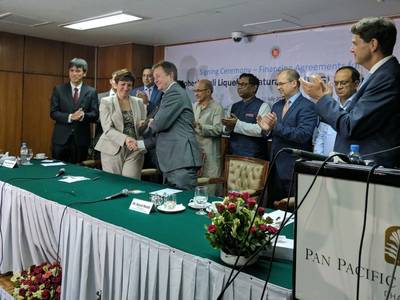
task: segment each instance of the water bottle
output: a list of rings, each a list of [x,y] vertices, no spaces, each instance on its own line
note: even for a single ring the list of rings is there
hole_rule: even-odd
[[[351,144],[350,147],[349,158],[352,164],[358,164],[365,165],[365,164],[361,157],[360,152],[360,146],[357,144]]]
[[[26,142],[22,142],[20,150],[20,155],[21,165],[23,165],[27,163],[28,161],[27,156],[28,158],[28,147]]]

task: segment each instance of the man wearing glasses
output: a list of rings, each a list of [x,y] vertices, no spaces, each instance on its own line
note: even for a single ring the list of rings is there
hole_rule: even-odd
[[[193,91],[197,101],[193,104],[193,108],[195,120],[195,127],[196,137],[201,149],[205,156],[203,164],[203,168],[202,177],[221,177],[221,162],[220,143],[222,130],[223,126],[221,122],[224,115],[223,107],[212,99],[213,87],[212,82],[206,79],[202,79],[197,82]],[[210,195],[215,195],[217,191],[217,185],[208,185],[208,191]]]
[[[294,148],[308,151],[312,151],[312,139],[314,130],[317,123],[317,116],[314,109],[314,103],[304,97],[299,90],[300,86],[300,77],[297,71],[290,69],[285,69],[278,74],[277,79],[277,89],[284,98],[274,104],[272,108],[272,112],[263,117],[258,117],[257,122],[264,131],[264,135],[272,139],[272,158],[283,148]],[[279,155],[271,172],[271,179],[268,188],[267,207],[273,207],[273,202],[294,195],[295,185],[289,190],[296,158],[285,152]]]
[[[344,109],[348,108],[351,102],[353,97],[357,91],[358,86],[360,81],[360,73],[353,67],[349,66],[345,66],[338,69],[335,74],[334,84],[335,88],[336,95],[338,96],[340,107]],[[314,152],[323,155],[329,155],[333,150],[336,137],[336,132],[331,126],[321,121],[318,127],[314,145]]]
[[[229,154],[266,159],[267,157],[267,140],[264,139],[261,134],[261,129],[257,122],[257,115],[262,117],[270,112],[270,107],[260,99],[256,97],[256,95],[259,85],[259,79],[251,73],[242,73],[237,82],[237,91],[242,100],[233,104],[228,110],[228,116],[222,120],[222,123],[225,127],[224,131],[230,134],[229,150]]]

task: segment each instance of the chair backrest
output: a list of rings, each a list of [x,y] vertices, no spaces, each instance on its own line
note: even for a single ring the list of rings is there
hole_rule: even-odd
[[[227,191],[249,191],[251,194],[254,190],[254,193],[261,191],[264,188],[269,162],[265,160],[255,158],[238,156],[234,155],[225,155],[225,173],[224,175],[226,183],[225,186],[225,195]]]

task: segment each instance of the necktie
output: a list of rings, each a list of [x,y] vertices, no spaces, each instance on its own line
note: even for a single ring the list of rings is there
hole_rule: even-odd
[[[284,117],[287,112],[289,108],[289,100],[286,100],[282,111],[282,118]]]
[[[75,105],[78,101],[79,97],[78,88],[75,87],[74,90],[73,99]]]

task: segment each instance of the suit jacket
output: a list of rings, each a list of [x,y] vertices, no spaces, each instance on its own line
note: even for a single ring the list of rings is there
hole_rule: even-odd
[[[299,149],[308,151],[312,151],[313,148],[312,143],[313,132],[317,124],[317,116],[315,112],[314,103],[300,95],[290,107],[282,119],[282,112],[285,101],[281,100],[275,103],[272,108],[272,112],[275,112],[277,116],[277,122],[270,134],[272,138],[272,157],[274,157],[279,150],[286,147]],[[290,182],[296,158],[285,152],[280,154],[276,162],[276,172],[279,178]]]
[[[159,91],[156,85],[153,85],[153,88],[149,102],[153,104],[153,107],[155,107],[158,105],[159,105],[162,93]],[[143,92],[144,90],[144,86],[142,86],[132,89],[131,94],[132,96],[136,96],[136,93],[138,90]],[[150,110],[150,109],[151,108],[147,109]]]
[[[123,133],[124,126],[122,113],[117,96],[109,96],[111,97],[102,98],[100,105],[100,119],[103,130],[103,133],[100,137],[95,147],[96,150],[111,155],[116,155],[124,145],[127,136]],[[140,122],[145,120],[146,116],[146,110],[141,99],[130,96],[129,99],[134,118],[136,136],[139,137],[138,127]]]
[[[194,117],[191,101],[185,90],[180,87],[177,83],[174,83],[164,94],[158,111],[150,125],[152,132],[156,134],[156,152],[161,172],[167,172],[181,168],[194,167],[201,167],[200,150],[193,127]]]
[[[95,133],[94,144],[94,145],[97,144],[98,140],[103,132],[100,120],[100,118],[99,117],[96,123]],[[98,103],[100,107],[101,100],[102,98],[109,97],[110,95],[110,89],[109,91],[101,93],[98,94]]]
[[[70,136],[74,135],[79,146],[89,146],[91,140],[90,129],[90,123],[98,121],[98,98],[96,90],[94,88],[84,84],[81,87],[79,100],[76,105],[74,105],[71,86],[69,82],[64,84],[58,85],[54,88],[51,98],[50,116],[55,122],[52,139],[53,144],[63,145],[66,144]],[[82,108],[84,112],[84,117],[82,121],[73,121],[68,124],[68,116],[80,108]]]
[[[392,57],[372,74],[360,88],[353,98],[352,102],[346,110],[341,109],[338,103],[331,97],[327,95],[322,97],[316,105],[316,111],[321,116],[322,120],[332,126],[337,132],[334,150],[338,152],[347,153],[350,151],[350,144],[359,144],[361,155],[387,149],[396,146],[400,146],[400,66],[398,60],[394,57]],[[396,150],[372,156],[364,157],[367,159],[372,159],[383,166],[391,167],[399,164],[400,158],[400,151]]]

